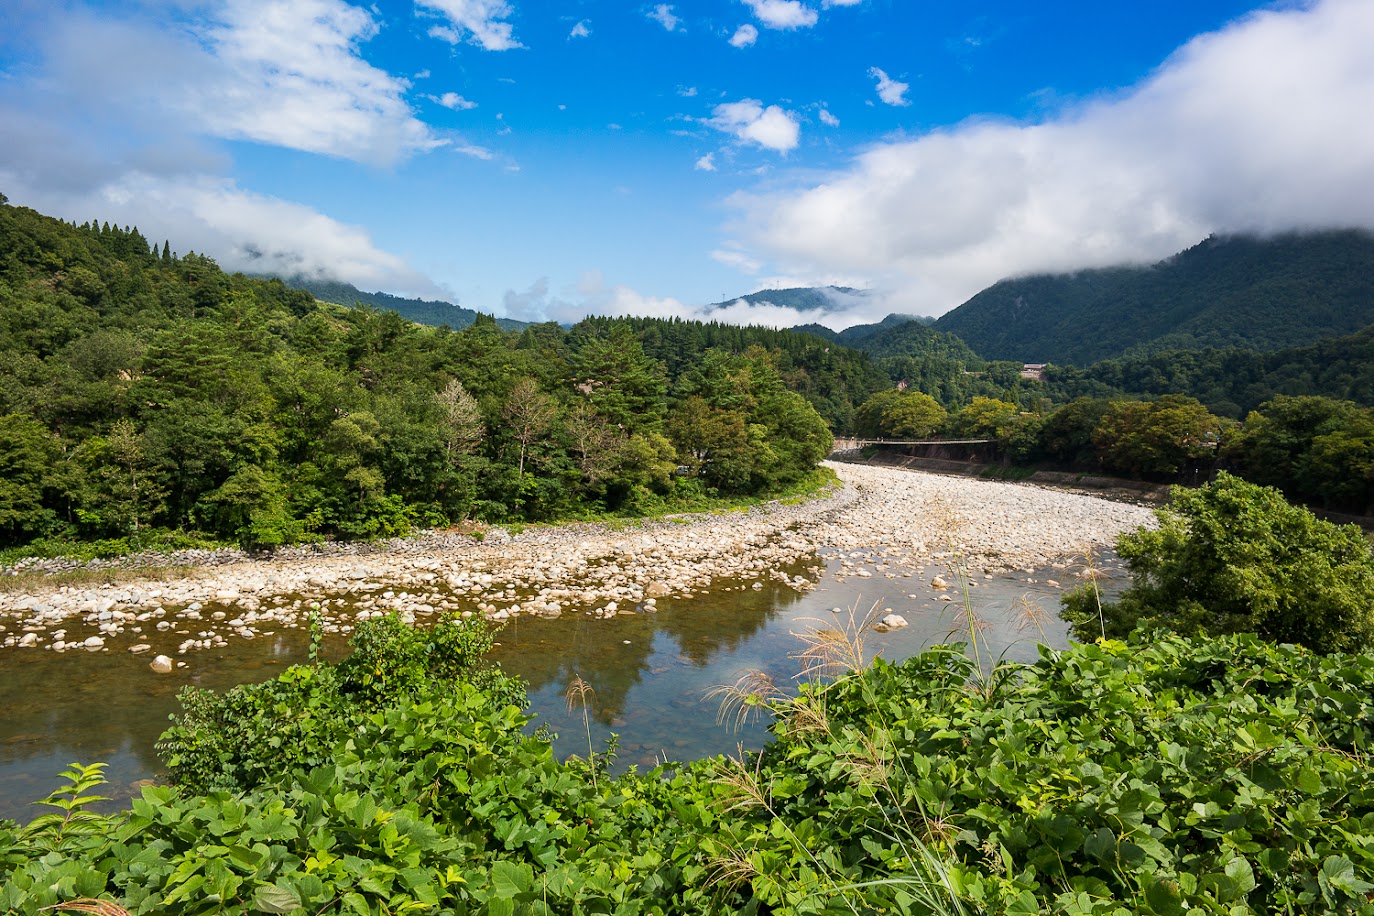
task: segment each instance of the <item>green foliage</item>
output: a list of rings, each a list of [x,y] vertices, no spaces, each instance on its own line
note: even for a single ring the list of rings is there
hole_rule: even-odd
[[[51,522],[51,513],[44,508],[45,488],[50,487],[50,467],[55,462],[57,450],[56,443],[43,426],[32,418],[20,415],[0,416],[0,536],[8,540],[25,540],[42,532]]]
[[[890,389],[873,396],[862,404],[856,413],[857,430],[862,435],[895,438],[922,439],[932,435],[946,423],[949,414],[933,397],[921,392]]]
[[[1190,462],[1215,460],[1228,427],[1221,419],[1212,415],[1196,400],[1184,396],[1169,395],[1154,401],[1127,401],[1114,403],[1105,412],[1094,431],[1093,438],[1102,465],[1110,470],[1141,477],[1169,477],[1177,474]]]
[[[1320,652],[1365,651],[1374,639],[1374,560],[1367,540],[1356,525],[1336,526],[1286,502],[1280,492],[1224,474],[1197,491],[1176,487],[1170,506],[1156,511],[1160,527],[1124,534],[1116,547],[1133,574],[1133,584],[1117,600],[1098,607],[1090,594],[1081,589],[1065,597],[1063,615],[1078,638],[1119,637],[1139,627],[1161,627],[1186,634],[1254,633],[1268,640],[1299,644]]]
[[[125,541],[136,550],[164,530],[198,532],[256,550],[314,538],[378,538],[479,515],[489,520],[548,520],[633,511],[676,498],[671,473],[682,463],[703,472],[707,489],[750,497],[805,477],[829,449],[826,422],[847,423],[855,403],[885,383],[880,370],[862,354],[797,334],[678,321],[593,319],[569,330],[550,323],[513,330],[479,315],[459,331],[419,326],[366,303],[344,309],[279,283],[227,275],[205,255],[158,252],[136,230],[63,223],[19,207],[0,206],[0,548],[39,539]],[[719,462],[681,460],[667,421],[704,383],[727,428],[714,431]]]
[[[1362,409],[1349,402],[1311,396],[1295,397],[1281,396],[1270,400],[1246,418],[1242,434],[1230,451],[1253,481],[1283,489],[1291,498],[1364,513],[1374,502],[1374,410]]]
[[[410,321],[420,324],[449,327],[456,330],[469,326],[481,318],[489,318],[469,309],[446,302],[398,297],[381,292],[364,292],[351,284],[296,275],[286,281],[288,286],[306,291],[319,300],[347,306],[365,305],[381,311],[393,311]],[[510,331],[523,329],[528,323],[512,319],[493,319],[502,330]]]
[[[1019,412],[1016,404],[992,398],[979,396],[974,398],[970,404],[951,417],[948,426],[948,432],[958,438],[988,438],[1004,440],[1009,436]]]
[[[59,850],[66,844],[74,844],[98,834],[103,828],[105,819],[85,808],[100,801],[108,801],[109,797],[85,793],[104,784],[103,763],[87,765],[72,763],[58,778],[67,783],[33,804],[43,806],[57,808],[58,812],[41,815],[30,822],[18,833],[18,839],[32,848],[51,851]]]
[[[54,852],[55,823],[26,828],[0,826],[0,907],[27,916],[74,897],[104,897],[140,914],[616,913],[621,914],[1039,913],[1107,914],[1374,913],[1374,791],[1369,777],[1374,738],[1374,656],[1321,656],[1240,636],[1196,641],[1165,635],[1147,642],[1082,645],[979,675],[958,647],[938,647],[896,666],[879,660],[870,669],[774,702],[773,740],[758,756],[612,776],[585,760],[556,761],[546,740],[526,733],[528,718],[462,682],[443,695],[404,691],[357,722],[320,767],[289,769],[277,783],[233,794],[148,786],[128,810],[67,831]],[[72,768],[66,800],[78,811],[99,777],[95,768]]]
[[[1212,238],[1150,267],[1086,270],[1071,274],[1035,276],[999,282],[935,321],[935,330],[957,335],[985,359],[1085,365],[1108,358],[1195,349],[1241,347],[1262,352],[1352,333],[1374,322],[1374,238],[1364,231],[1336,231],[1260,239],[1248,237]],[[1176,388],[1154,394],[1188,391]]]
[[[462,684],[478,688],[498,707],[524,704],[523,686],[483,660],[492,643],[485,621],[444,618],[427,629],[414,628],[391,615],[360,624],[351,641],[355,651],[341,664],[295,665],[276,679],[260,684],[241,685],[221,695],[203,688],[185,687],[178,697],[184,711],[158,741],[157,747],[174,782],[193,791],[244,790],[280,782],[294,772],[305,772],[332,761],[336,747],[347,739],[360,740],[375,728],[374,713],[400,702],[446,702]]]

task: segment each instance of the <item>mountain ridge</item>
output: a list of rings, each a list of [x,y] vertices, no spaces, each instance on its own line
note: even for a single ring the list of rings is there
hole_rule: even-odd
[[[368,293],[351,284],[340,281],[318,279],[296,275],[278,278],[289,287],[306,291],[320,300],[350,307],[360,303],[385,311],[395,311],[410,322],[432,326],[447,326],[457,331],[474,323],[480,312],[445,301],[401,297],[379,291]],[[529,326],[529,322],[506,318],[495,318],[496,324],[504,330],[519,330]]]
[[[1285,234],[1264,238],[1243,235],[1215,236],[1159,262],[1143,267],[1110,267],[1059,274],[1041,274],[999,281],[936,320],[936,329],[958,335],[984,359],[1083,365],[1118,356],[1139,356],[1164,350],[1238,346],[1268,352],[1353,333],[1374,321],[1374,234],[1354,229]]]

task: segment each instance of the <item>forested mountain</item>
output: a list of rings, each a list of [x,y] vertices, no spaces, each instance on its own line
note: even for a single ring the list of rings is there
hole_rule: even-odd
[[[867,296],[867,290],[829,286],[763,290],[711,304],[706,307],[707,313],[723,308],[741,300],[755,305],[768,304],[805,311],[831,312],[847,306]]]
[[[1352,335],[1326,339],[1307,346],[1269,352],[1237,348],[1162,351],[1152,355],[1105,360],[1082,368],[1050,366],[1045,373],[1046,393],[1058,403],[1077,397],[1157,396],[1179,392],[1196,398],[1220,415],[1239,419],[1275,395],[1318,395],[1374,407],[1374,324]]]
[[[307,291],[319,300],[351,307],[361,303],[382,311],[394,311],[411,322],[438,327],[446,325],[456,331],[474,323],[479,315],[476,311],[443,301],[403,298],[380,292],[367,293],[348,283],[297,276],[281,278],[288,287]],[[529,323],[506,318],[496,318],[496,324],[504,330],[516,330],[527,327]]]
[[[1124,267],[1004,280],[935,321],[937,329],[958,335],[984,358],[1030,362],[1085,365],[1102,359],[1180,349],[1236,347],[1267,351],[1312,343],[1323,338],[1351,334],[1374,321],[1374,235],[1353,230],[1273,237],[1214,237],[1151,267]]]
[[[836,358],[844,369],[812,380],[808,361],[753,345],[738,329],[681,328],[681,335],[665,341],[662,328],[640,327],[654,358],[629,322],[598,321],[567,329],[549,323],[507,333],[486,317],[460,331],[415,325],[391,311],[333,306],[279,282],[226,274],[208,257],[154,248],[136,229],[69,224],[0,201],[0,547],[40,537],[119,540],[136,547],[149,529],[201,532],[260,547],[308,537],[368,537],[475,516],[489,520],[555,518],[604,511],[635,513],[721,494],[759,494],[803,479],[828,451],[831,437],[824,420],[786,381],[826,386],[835,404],[856,401],[842,386],[883,383],[860,354]]]

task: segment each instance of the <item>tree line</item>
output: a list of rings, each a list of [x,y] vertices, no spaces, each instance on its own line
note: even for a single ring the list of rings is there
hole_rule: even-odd
[[[920,391],[889,389],[874,395],[856,410],[858,434],[903,439],[932,437],[994,439],[1009,462],[1105,473],[1161,482],[1204,480],[1222,468],[1253,482],[1277,488],[1292,500],[1340,512],[1374,515],[1374,409],[1350,401],[1312,395],[1272,397],[1239,421],[1210,412],[1201,402],[1185,395],[1169,394],[1150,400],[1080,397],[1058,407],[1025,410],[1013,402],[979,396],[961,410],[948,411],[932,397]]]
[[[592,320],[568,329],[550,323],[508,333],[486,318],[460,331],[411,325],[393,312],[328,305],[276,281],[226,274],[208,257],[152,244],[136,230],[92,223],[74,226],[22,208],[0,205],[0,545],[16,545],[42,538],[144,542],[153,530],[183,529],[260,548],[311,537],[372,537],[474,517],[492,521],[549,519],[605,512],[640,513],[716,495],[751,495],[779,490],[805,479],[831,446],[827,422],[788,382],[806,384],[844,408],[847,392],[834,392],[788,352],[698,328],[696,345],[624,322]]]

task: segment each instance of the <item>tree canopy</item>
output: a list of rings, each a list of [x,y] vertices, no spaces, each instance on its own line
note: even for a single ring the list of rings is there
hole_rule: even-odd
[[[1305,646],[1319,652],[1358,652],[1369,648],[1374,637],[1374,556],[1362,531],[1355,525],[1337,526],[1287,502],[1279,491],[1224,474],[1200,489],[1174,488],[1170,506],[1155,511],[1160,526],[1121,535],[1116,548],[1131,570],[1133,582],[1117,601],[1099,603],[1093,585],[1080,588],[1065,597],[1063,614],[1078,639],[1119,638],[1139,627],[1161,627],[1186,635],[1253,633],[1268,640]]]

